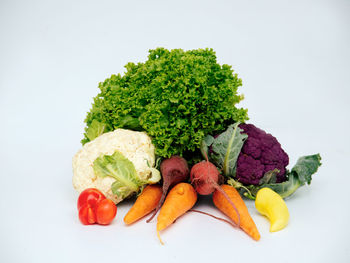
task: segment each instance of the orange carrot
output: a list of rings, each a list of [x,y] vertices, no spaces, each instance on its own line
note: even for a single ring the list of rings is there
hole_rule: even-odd
[[[144,189],[124,218],[125,225],[126,224],[131,224],[135,222],[151,212],[155,209],[162,195],[162,189],[160,185],[149,185],[144,188]]]
[[[192,208],[195,204],[197,200],[197,194],[195,190],[191,184],[185,183],[180,183],[175,185],[168,194],[164,203],[161,209],[157,219],[157,234],[160,241],[163,244],[162,240],[160,238],[159,231],[163,230],[173,223],[175,220]]]
[[[256,226],[248,211],[248,210],[243,200],[240,195],[234,187],[227,185],[221,185],[222,189],[227,195],[235,205],[239,213],[240,217],[239,227],[255,240],[257,241],[260,239],[260,235]],[[233,221],[238,225],[238,217],[236,211],[220,191],[216,190],[213,194],[213,201],[216,207],[226,215]]]

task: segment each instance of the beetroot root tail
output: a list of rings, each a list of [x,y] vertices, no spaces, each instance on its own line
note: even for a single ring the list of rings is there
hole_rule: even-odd
[[[206,215],[207,215],[214,218],[215,219],[225,222],[233,226],[234,227],[238,227],[235,223],[226,219],[215,216],[209,213],[194,209],[191,209],[188,211],[193,212],[200,213]]]
[[[164,200],[165,200],[166,194],[169,188],[169,185],[168,184],[164,184],[163,186],[163,190],[162,190],[163,192],[161,198],[158,203],[156,208],[155,209],[152,213],[151,217],[145,221],[148,223],[152,222],[151,221],[155,216],[160,209],[162,204],[163,204]]]

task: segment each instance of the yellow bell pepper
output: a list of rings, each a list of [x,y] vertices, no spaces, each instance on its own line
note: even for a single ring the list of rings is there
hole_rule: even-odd
[[[276,192],[269,188],[266,187],[259,190],[256,196],[255,204],[256,208],[260,213],[268,218],[270,222],[270,232],[275,232],[280,230],[284,228],[288,224],[289,218],[289,212],[286,204],[280,195],[276,193]]]

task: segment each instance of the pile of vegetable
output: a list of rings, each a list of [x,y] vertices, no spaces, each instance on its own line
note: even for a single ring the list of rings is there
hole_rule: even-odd
[[[256,209],[270,220],[270,232],[276,232],[287,226],[290,215],[284,198],[291,196],[299,187],[311,183],[312,176],[319,168],[321,158],[319,154],[300,157],[295,165],[289,170],[289,157],[275,137],[252,124],[244,123],[248,118],[246,109],[235,107],[244,97],[236,92],[242,82],[228,65],[217,64],[215,53],[212,49],[202,49],[187,51],[177,49],[169,51],[163,48],[151,50],[145,63],[128,63],[124,75],[113,75],[98,85],[100,90],[87,117],[82,149],[73,157],[73,185],[80,194],[78,201],[79,220],[84,224],[110,224],[117,213],[116,204],[127,198],[137,196],[136,201],[124,218],[125,225],[130,225],[149,215],[147,222],[151,222],[158,213],[156,231],[161,244],[160,232],[174,223],[176,219],[188,212],[197,212],[225,222],[243,231],[256,241],[260,240],[260,233],[245,204],[244,198],[255,200]],[[227,217],[223,218],[193,208],[201,195],[212,195],[213,204]]]
[[[226,131],[217,136],[207,135],[204,139],[201,148],[204,157],[208,153],[209,157],[221,170],[223,175],[228,179],[227,183],[240,190],[242,194],[246,197],[254,200],[258,191],[264,187],[269,187],[285,198],[289,196],[306,183],[311,184],[312,176],[316,172],[321,163],[320,162],[321,158],[319,154],[300,157],[295,166],[289,172],[286,168],[289,162],[289,158],[276,138],[251,124],[239,124],[238,122],[228,127]]]

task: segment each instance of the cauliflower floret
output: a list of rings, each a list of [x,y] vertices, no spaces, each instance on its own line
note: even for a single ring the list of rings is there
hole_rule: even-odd
[[[276,177],[278,183],[282,182],[286,180],[286,167],[289,163],[289,158],[286,152],[282,148],[280,144],[275,137],[258,128],[252,124],[240,124],[239,127],[244,130],[244,133],[248,135],[248,137],[239,155],[237,162],[236,178],[241,182],[245,184],[249,184],[258,185],[261,179],[262,179],[266,172],[271,171],[277,168],[279,172]]]
[[[81,192],[87,188],[96,188],[102,192],[109,199],[116,203],[117,203],[123,200],[112,193],[111,186],[115,179],[109,176],[102,178],[95,175],[93,167],[94,162],[100,155],[111,155],[117,151],[121,153],[133,163],[136,170],[137,174],[142,181],[153,183],[159,181],[160,177],[156,172],[157,171],[154,167],[155,163],[155,150],[150,138],[146,133],[122,129],[117,129],[117,130],[103,134],[96,138],[92,141],[85,144],[82,149],[77,152],[73,159],[73,187],[79,192]]]

